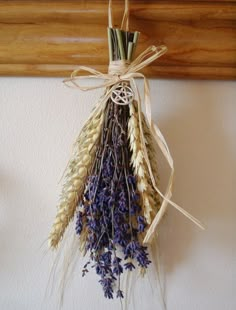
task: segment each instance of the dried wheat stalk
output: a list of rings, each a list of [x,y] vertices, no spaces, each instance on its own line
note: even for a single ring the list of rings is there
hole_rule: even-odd
[[[137,178],[137,185],[138,189],[141,194],[141,202],[143,209],[144,216],[148,224],[150,224],[160,205],[159,200],[153,187],[151,181],[147,165],[144,156],[144,152],[141,141],[141,135],[139,125],[139,119],[137,107],[137,103],[135,100],[130,106],[130,117],[128,125],[128,130],[130,143],[130,147],[132,152],[131,163],[134,169],[134,173]],[[155,150],[151,133],[149,128],[146,122],[144,115],[142,113],[142,122],[146,141],[145,142],[147,148],[148,154],[150,161],[155,180],[159,179],[158,178],[155,157]]]
[[[56,248],[61,240],[70,221],[74,216],[75,211],[83,192],[87,177],[89,173],[94,160],[95,159],[96,147],[99,141],[104,117],[104,108],[100,108],[99,110],[94,112],[85,124],[81,131],[81,132],[74,145],[74,150],[65,172],[65,178],[55,220],[49,237],[49,246],[52,248]]]
[[[154,139],[153,138],[150,128],[147,122],[146,118],[142,112],[142,124],[145,141],[145,142],[147,149],[148,157],[149,157],[152,170],[153,174],[156,184],[159,182],[159,177],[157,159],[157,155],[156,157],[157,151],[157,145]],[[159,201],[159,197],[155,194],[156,199]]]

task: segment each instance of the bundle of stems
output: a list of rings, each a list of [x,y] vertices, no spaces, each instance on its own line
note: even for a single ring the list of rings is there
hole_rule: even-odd
[[[136,48],[139,36],[139,32],[132,32],[124,31],[120,29],[116,28],[117,29],[108,27],[108,39],[109,55],[110,61],[121,60],[131,61],[135,53]]]
[[[82,271],[83,277],[89,270],[89,266],[95,269],[106,298],[114,298],[114,292],[117,298],[123,298],[124,294],[121,285],[121,277],[124,271],[128,272],[140,267],[142,274],[148,267],[151,262],[149,259],[148,248],[141,243],[145,232],[159,208],[159,199],[155,194],[144,158],[143,144],[141,143],[139,122],[141,122],[144,130],[146,148],[150,157],[154,156],[154,145],[151,132],[148,126],[144,115],[139,119],[136,100],[132,100],[125,105],[121,104],[122,98],[126,96],[125,89],[133,90],[128,82],[123,82],[122,87],[119,82],[114,88],[120,92],[118,102],[114,101],[111,95],[100,109],[96,109],[83,128],[81,133],[76,142],[76,147],[67,169],[66,176],[58,209],[58,213],[49,238],[51,248],[57,247],[70,221],[75,217],[75,230],[80,240],[80,251],[89,258]],[[108,28],[108,39],[110,62],[117,61],[131,62],[136,48],[139,32],[131,32],[118,29]],[[155,160],[151,157],[152,169],[156,179],[158,178]],[[105,91],[109,92],[109,88]]]

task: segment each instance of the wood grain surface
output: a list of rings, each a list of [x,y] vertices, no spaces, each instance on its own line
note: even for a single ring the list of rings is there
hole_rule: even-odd
[[[19,76],[68,76],[73,69],[78,65],[90,66],[103,72],[107,72],[108,60],[107,33],[107,1],[85,1],[80,0],[62,1],[0,1],[0,75]],[[236,1],[214,0],[196,1],[140,1],[130,1],[130,30],[137,30],[141,32],[140,40],[136,55],[150,45],[166,44],[169,52],[142,71],[150,77],[187,78],[216,79],[236,79]],[[122,14],[124,1],[113,1],[114,22],[115,26],[119,27]]]

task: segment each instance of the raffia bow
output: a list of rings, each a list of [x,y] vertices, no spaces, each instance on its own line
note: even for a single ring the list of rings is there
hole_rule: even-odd
[[[160,130],[153,121],[151,115],[150,89],[148,79],[139,71],[147,66],[166,52],[168,47],[162,45],[160,46],[151,46],[139,55],[133,62],[129,63],[122,61],[116,61],[111,63],[109,67],[109,72],[105,74],[86,66],[80,66],[75,70],[72,73],[70,78],[64,80],[65,84],[70,87],[76,87],[83,91],[87,91],[102,88],[106,88],[106,91],[99,104],[104,104],[110,96],[112,92],[117,86],[117,84],[123,81],[126,81],[130,83],[137,97],[139,120],[141,120],[141,98],[140,93],[135,80],[137,78],[143,78],[144,94],[144,103],[146,116],[152,135],[167,161],[171,171],[165,193],[164,195],[157,186],[152,170],[146,147],[144,134],[141,121],[139,122],[144,159],[147,165],[153,187],[155,190],[163,199],[159,210],[147,231],[143,243],[150,243],[155,232],[157,226],[161,220],[166,210],[168,204],[172,205],[175,208],[202,229],[204,228],[198,219],[194,217],[185,210],[171,200],[174,175],[174,169],[173,160],[166,142]],[[93,86],[83,86],[78,82],[82,79],[94,79],[103,80],[103,82]],[[90,75],[83,76],[77,75],[82,71],[90,73]]]

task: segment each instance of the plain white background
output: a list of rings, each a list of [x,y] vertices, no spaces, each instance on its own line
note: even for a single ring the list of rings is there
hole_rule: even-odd
[[[151,80],[151,91],[153,116],[166,138],[174,159],[176,170],[175,186],[173,199],[202,221],[207,228],[203,233],[170,206],[167,214],[159,229],[160,255],[167,310],[236,310],[235,288],[236,284],[235,220],[236,180],[236,83],[229,81],[203,81]],[[69,157],[72,144],[101,91],[85,93],[67,88],[57,78],[0,78],[0,85],[0,269],[0,310],[58,310],[58,295],[44,296],[54,256],[47,249],[46,239],[56,212],[56,206],[60,190],[59,180]],[[93,271],[82,280],[80,268],[78,268],[66,293],[64,305],[64,309],[98,310],[120,309],[120,302],[104,300],[101,290]],[[133,287],[133,296],[129,310],[149,310],[160,309],[157,285],[149,276],[143,280],[139,279]],[[169,172],[164,164],[160,163],[161,178],[164,184]]]

